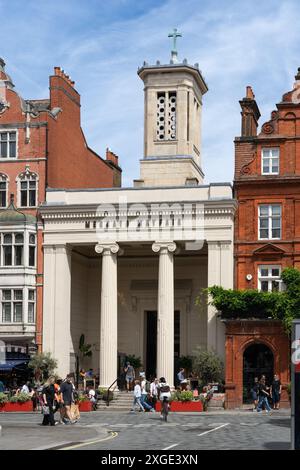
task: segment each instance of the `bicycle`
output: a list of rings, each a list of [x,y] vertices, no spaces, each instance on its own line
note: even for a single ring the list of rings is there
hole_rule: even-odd
[[[162,407],[162,413],[163,421],[166,422],[167,422],[167,419],[169,410],[169,406],[168,399],[165,397],[164,397],[161,405]]]

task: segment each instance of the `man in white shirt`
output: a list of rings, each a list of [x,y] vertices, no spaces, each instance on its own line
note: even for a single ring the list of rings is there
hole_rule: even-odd
[[[146,379],[145,374],[141,374],[141,402],[142,406],[152,412],[155,412],[155,409],[150,405],[146,402],[147,396],[148,396],[148,392],[146,389],[146,383],[147,383]],[[149,385],[149,382],[148,383]]]
[[[135,408],[136,404],[138,405],[141,411],[146,411],[141,403],[141,398],[142,394],[141,393],[141,389],[140,382],[137,380],[135,380],[134,393],[134,399],[131,411],[135,411]]]
[[[154,406],[154,408],[157,401],[158,397],[158,390],[159,382],[157,378],[154,378],[154,379],[150,385],[150,396]]]

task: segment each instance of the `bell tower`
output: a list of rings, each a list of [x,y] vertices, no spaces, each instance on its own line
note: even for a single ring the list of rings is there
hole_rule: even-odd
[[[150,65],[145,62],[138,71],[138,75],[144,81],[144,158],[140,161],[141,167],[141,179],[135,181],[135,186],[177,186],[202,184],[204,176],[201,167],[201,126],[202,96],[209,90],[199,68],[198,64],[190,65],[185,58],[181,64],[177,59],[176,39],[182,35],[175,29],[173,33],[169,35],[173,40],[173,48],[171,52],[171,59],[169,64],[164,65],[157,61],[155,65]]]

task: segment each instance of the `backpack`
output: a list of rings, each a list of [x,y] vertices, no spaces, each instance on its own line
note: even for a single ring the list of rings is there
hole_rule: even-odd
[[[151,382],[147,381],[145,383],[145,391],[148,393],[150,393],[150,383]]]
[[[170,392],[170,386],[166,384],[162,384],[164,385],[161,385],[159,390],[160,390],[161,393],[166,393]]]

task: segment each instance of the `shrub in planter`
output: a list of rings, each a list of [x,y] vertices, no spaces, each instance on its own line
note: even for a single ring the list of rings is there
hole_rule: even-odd
[[[182,391],[177,393],[176,395],[177,399],[176,401],[187,402],[193,401],[194,397],[193,396],[193,392],[191,391]]]
[[[21,393],[17,395],[11,397],[9,401],[11,403],[27,403],[25,402],[31,401],[31,396],[26,393]]]
[[[6,394],[4,393],[0,393],[0,407],[6,405],[4,404],[8,402],[8,398]]]

